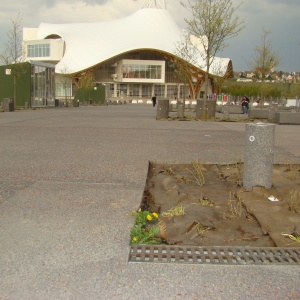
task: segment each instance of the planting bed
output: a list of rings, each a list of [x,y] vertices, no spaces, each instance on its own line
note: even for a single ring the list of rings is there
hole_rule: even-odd
[[[273,174],[273,186],[270,190],[262,187],[255,187],[250,192],[243,189],[242,184],[243,164],[239,163],[228,165],[213,164],[209,165],[202,165],[200,161],[195,161],[190,164],[168,164],[150,163],[148,175],[143,196],[140,207],[142,211],[156,212],[160,216],[145,226],[159,228],[159,236],[164,244],[175,245],[215,246],[270,247],[300,247],[299,239],[300,231],[300,165],[274,165]]]

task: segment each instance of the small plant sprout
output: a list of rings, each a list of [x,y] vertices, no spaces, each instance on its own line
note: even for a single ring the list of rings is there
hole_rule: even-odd
[[[228,217],[232,219],[237,219],[241,217],[243,212],[243,203],[240,199],[235,197],[231,191],[229,194],[228,205],[229,215]]]
[[[164,172],[168,175],[175,175],[175,173],[170,166],[170,168],[167,168],[163,165],[161,166],[162,168],[161,172]]]
[[[161,215],[164,217],[168,217],[181,216],[185,214],[185,210],[183,206],[181,205],[174,207],[167,211],[162,213]]]
[[[205,179],[203,173],[203,165],[200,160],[201,159],[196,159],[191,162],[193,168],[192,170],[188,169],[187,169],[193,176],[195,180],[193,181],[200,186],[203,186],[205,183]]]
[[[296,231],[296,226],[291,234],[287,234],[283,233],[281,235],[289,238],[294,241],[298,243],[300,243],[300,236]]]
[[[238,186],[242,186],[242,163],[240,159],[236,164],[235,167],[236,165],[237,175],[237,184]]]

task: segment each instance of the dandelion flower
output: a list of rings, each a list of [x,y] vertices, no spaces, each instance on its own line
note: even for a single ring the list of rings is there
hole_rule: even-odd
[[[136,242],[137,240],[136,236],[135,238],[134,236],[132,239],[132,242]]]
[[[158,214],[154,212],[153,214],[152,212],[152,216],[155,218],[158,218]]]
[[[147,215],[147,220],[151,221],[153,219],[151,215]]]

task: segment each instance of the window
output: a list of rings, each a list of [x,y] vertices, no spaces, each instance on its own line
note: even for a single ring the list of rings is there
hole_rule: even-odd
[[[167,88],[167,97],[169,98],[173,98],[177,97],[178,91],[178,85],[168,85]]]
[[[48,44],[36,44],[34,45],[27,45],[27,57],[49,57],[50,55],[50,45]]]
[[[139,85],[137,84],[133,84],[129,86],[129,96],[139,96],[140,94]]]
[[[122,96],[127,96],[127,84],[118,84],[117,87],[117,95],[118,97],[118,93],[119,91],[119,96],[124,97]]]
[[[142,79],[158,79],[162,78],[162,69],[161,65],[148,65],[140,64],[142,65],[134,64],[123,64],[123,78],[131,78],[131,79],[135,78]]]
[[[154,94],[159,97],[162,96],[164,96],[164,85],[155,85],[154,88]]]

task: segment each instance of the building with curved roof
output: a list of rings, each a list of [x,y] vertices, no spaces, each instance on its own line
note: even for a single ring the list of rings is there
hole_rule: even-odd
[[[161,97],[176,98],[182,97],[184,93],[193,97],[199,97],[204,84],[205,64],[198,50],[192,63],[188,62],[190,70],[189,89],[184,89],[184,85],[176,73],[176,61],[178,61],[178,55],[176,55],[175,46],[182,37],[184,32],[177,25],[167,10],[164,0],[149,0],[144,2],[143,7],[131,15],[120,19],[100,22],[63,24],[57,24],[41,23],[38,28],[24,28],[23,37],[26,47],[27,59],[56,63],[56,74],[68,75],[72,80],[74,86],[79,88],[81,79],[88,74],[92,74],[96,85],[102,84],[106,86],[106,97],[150,97],[154,94]],[[210,78],[217,76],[232,76],[232,66],[230,58],[221,58],[215,57],[211,70]],[[195,37],[190,37],[192,44],[201,51],[201,46]],[[211,93],[214,88],[211,84]]]

